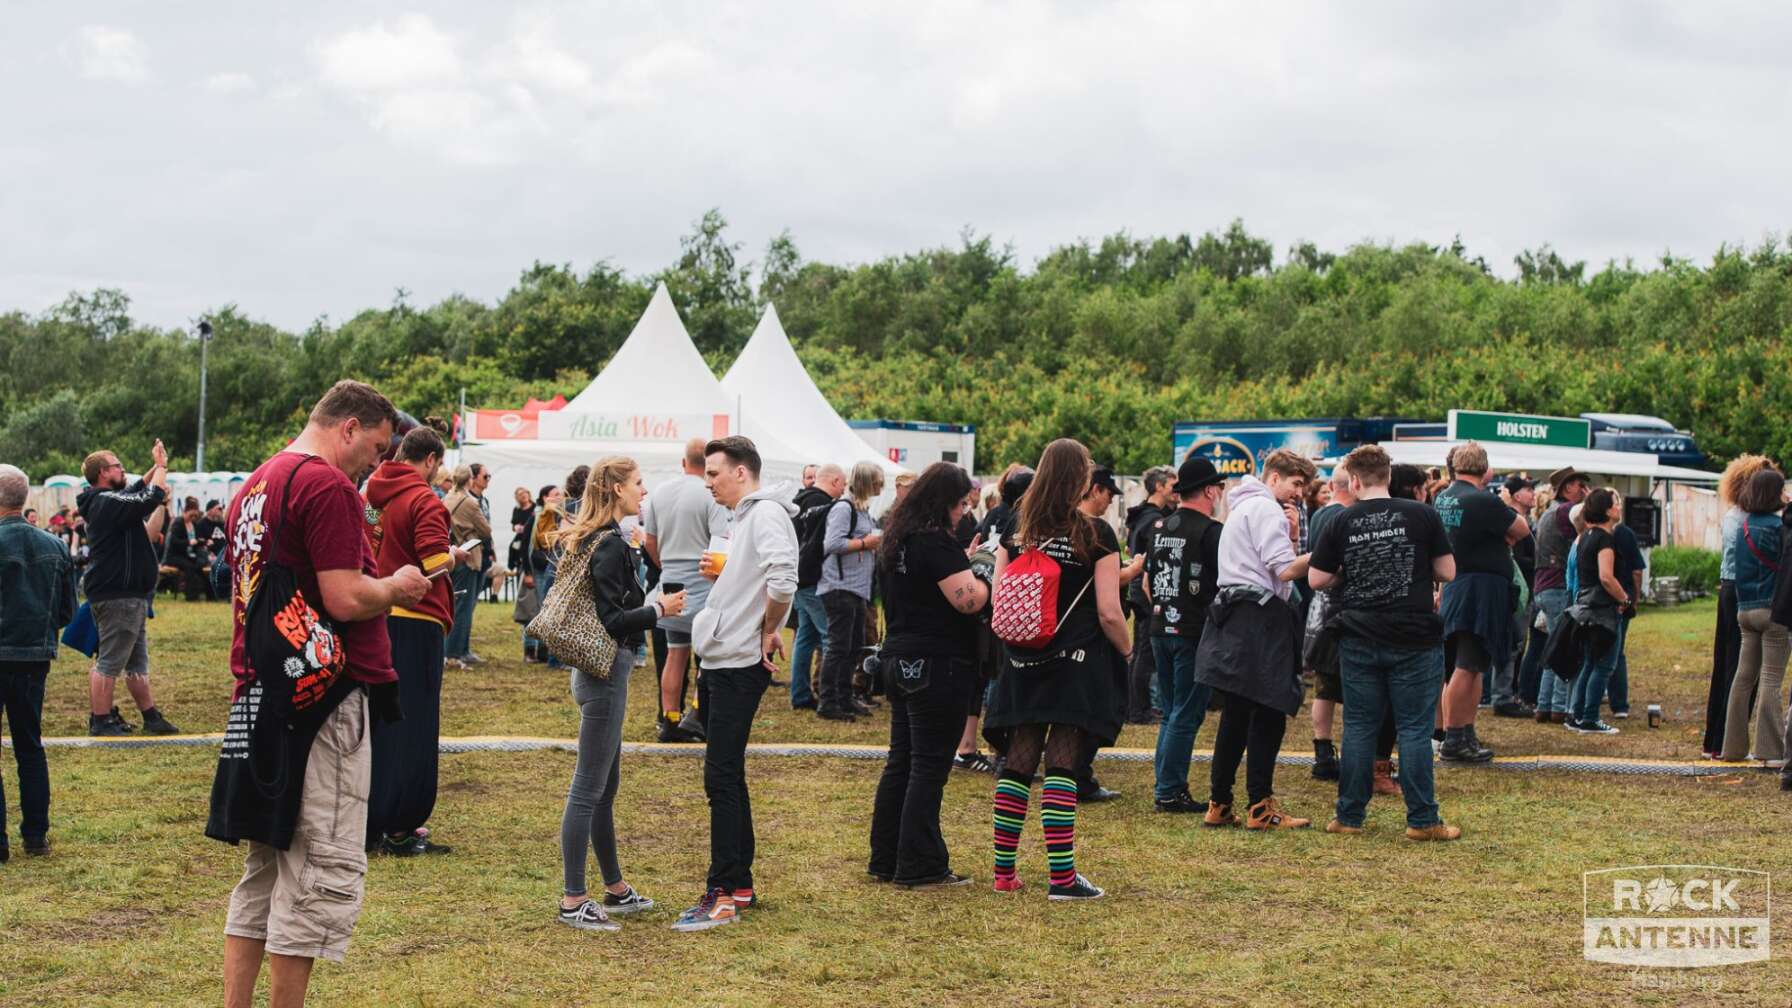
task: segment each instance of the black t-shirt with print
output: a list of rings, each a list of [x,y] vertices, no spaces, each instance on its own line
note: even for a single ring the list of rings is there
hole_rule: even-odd
[[[1068,538],[1048,539],[1037,548],[1059,564],[1060,574],[1057,604],[1058,628],[1050,647],[1055,649],[1086,644],[1099,637],[1100,629],[1092,582],[1095,565],[1102,557],[1119,552],[1120,546],[1116,533],[1106,521],[1083,516],[1083,520],[1093,522],[1096,533],[1096,547],[1087,559],[1078,559]]]
[[[1517,516],[1497,495],[1458,479],[1438,495],[1436,507],[1456,557],[1458,574],[1481,573],[1510,578],[1512,558],[1505,536]]]
[[[1341,580],[1329,589],[1332,612],[1372,612],[1392,617],[1381,622],[1389,626],[1389,633],[1380,639],[1407,647],[1414,643],[1414,626],[1435,626],[1432,601],[1433,560],[1452,554],[1452,545],[1437,511],[1419,502],[1401,498],[1379,498],[1360,501],[1330,519],[1313,547],[1310,568],[1339,576]],[[1422,621],[1406,620],[1408,616],[1423,617]]]
[[[938,581],[970,568],[967,557],[949,532],[933,529],[916,532],[900,544],[895,545],[889,562],[880,564],[887,631],[884,649],[905,655],[975,658],[978,620],[955,609],[938,586]]]
[[[1143,583],[1148,584],[1153,605],[1152,633],[1165,636],[1198,637],[1204,627],[1207,610],[1217,589],[1219,543],[1223,524],[1190,508],[1178,508],[1141,529],[1139,536],[1147,561]]]

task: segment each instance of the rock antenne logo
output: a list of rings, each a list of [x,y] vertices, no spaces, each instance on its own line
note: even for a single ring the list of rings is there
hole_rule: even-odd
[[[1728,965],[1768,960],[1770,951],[1771,879],[1766,872],[1713,865],[1643,865],[1583,872],[1583,954],[1587,960],[1633,966],[1692,967]]]

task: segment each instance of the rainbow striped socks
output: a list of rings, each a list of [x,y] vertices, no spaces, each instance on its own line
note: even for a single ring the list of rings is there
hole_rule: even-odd
[[[1012,889],[1016,884],[1016,854],[1030,799],[1030,784],[1028,776],[1015,771],[1005,770],[996,780],[993,799],[993,833],[994,881],[998,889]]]
[[[1072,887],[1076,881],[1075,854],[1075,823],[1079,789],[1071,769],[1047,768],[1044,781],[1041,802],[1041,818],[1046,844],[1051,886],[1056,887]]]

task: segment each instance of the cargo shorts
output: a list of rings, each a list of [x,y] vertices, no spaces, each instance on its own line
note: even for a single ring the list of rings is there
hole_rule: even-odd
[[[358,688],[349,694],[323,724],[310,750],[298,820],[291,845],[285,850],[249,840],[244,874],[232,894],[224,930],[226,935],[264,941],[266,953],[342,961],[363,903],[367,861],[364,849],[371,774],[371,748],[366,693]]]

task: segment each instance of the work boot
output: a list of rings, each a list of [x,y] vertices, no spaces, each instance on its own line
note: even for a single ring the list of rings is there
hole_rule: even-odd
[[[1408,827],[1405,832],[1406,839],[1423,842],[1430,841],[1451,841],[1460,838],[1462,831],[1460,827],[1441,823],[1425,827]]]
[[[1471,763],[1485,763],[1492,759],[1494,751],[1477,745],[1471,727],[1445,729],[1445,738],[1438,754],[1440,759],[1450,762]]]
[[[121,727],[126,734],[133,733],[136,727],[124,718],[118,706],[114,705],[111,709],[107,717],[115,724]]]
[[[1373,765],[1372,794],[1387,796],[1398,796],[1402,794],[1401,788],[1392,776],[1393,765],[1391,760],[1376,760]]]
[[[1273,795],[1267,797],[1250,808],[1245,825],[1245,829],[1264,830],[1291,829],[1311,826],[1311,819],[1297,817],[1284,813]]]
[[[120,737],[128,734],[128,728],[113,720],[111,715],[89,715],[89,735],[93,737]]]
[[[691,737],[693,741],[705,742],[707,738],[706,731],[697,709],[693,707],[685,711],[677,726],[681,730]]]
[[[1229,827],[1239,825],[1239,821],[1231,809],[1230,803],[1222,803],[1210,800],[1202,822],[1204,827]]]
[[[1340,772],[1335,745],[1330,739],[1314,739],[1315,756],[1310,775],[1317,780],[1335,781],[1339,779]]]

